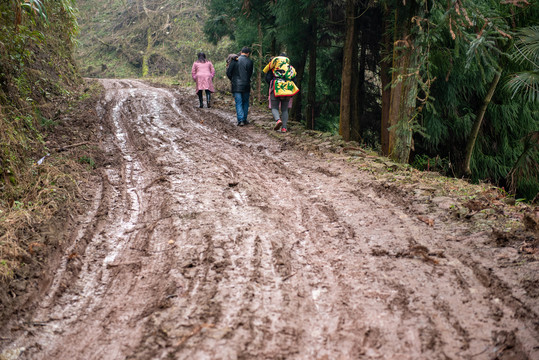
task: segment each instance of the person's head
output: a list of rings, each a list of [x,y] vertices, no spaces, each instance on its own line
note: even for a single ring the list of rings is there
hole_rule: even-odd
[[[284,52],[283,52],[278,55],[281,57],[287,57],[287,54]]]
[[[237,59],[239,55],[237,54],[229,54],[226,60],[226,66],[227,68],[232,61],[237,61]]]
[[[249,56],[251,52],[251,49],[248,47],[243,47],[241,51],[241,54],[244,55]]]
[[[206,62],[206,57],[205,53],[201,52],[200,52],[197,54],[198,58],[198,62]]]

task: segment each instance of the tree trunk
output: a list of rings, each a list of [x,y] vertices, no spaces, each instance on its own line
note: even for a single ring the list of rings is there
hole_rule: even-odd
[[[391,87],[390,85],[391,81],[390,69],[391,71],[391,64],[390,60],[383,60],[380,64],[380,77],[382,90],[381,101],[382,102],[381,109],[381,147],[383,155],[389,156],[390,152],[389,143],[389,130],[390,124],[389,117],[390,113]],[[387,59],[393,51],[393,45],[390,34],[390,21],[386,17],[384,29],[385,29],[382,39],[383,46],[382,59]],[[384,11],[384,17],[389,16],[389,11]]]
[[[353,68],[355,65],[353,59],[354,52],[357,52],[354,42],[356,37],[355,34],[356,30],[355,26],[356,22],[354,21],[356,6],[353,0],[346,0],[346,6],[345,21],[346,25],[344,46],[343,51],[343,58],[340,103],[340,110],[339,133],[345,141],[349,141],[351,137],[352,97],[352,78]]]
[[[258,32],[259,54],[258,66],[257,79],[257,90],[256,95],[258,103],[262,102],[261,85],[262,64],[263,62],[263,49],[262,45],[263,39],[262,28],[260,18],[260,16],[258,16]]]
[[[467,176],[471,175],[470,164],[473,151],[478,134],[483,121],[486,110],[492,98],[501,76],[501,70],[496,73],[488,91],[486,95],[482,105],[478,112],[472,129],[467,142],[465,153],[465,157],[463,165],[463,174]]]
[[[351,140],[359,142],[361,141],[360,131],[365,125],[363,117],[366,91],[365,90],[366,55],[367,37],[360,30],[359,19],[356,18],[355,45],[353,63],[356,64],[359,62],[359,69],[357,65],[353,68],[353,82],[352,97],[353,101],[352,105],[351,130]],[[358,13],[363,13],[364,9],[360,9]],[[358,50],[360,47],[359,56],[359,61],[358,59]]]
[[[142,69],[142,76],[145,77],[149,75],[149,59],[151,55],[152,47],[152,30],[150,25],[147,29],[147,47],[145,53],[143,54]]]
[[[353,138],[352,131],[354,123],[354,104],[357,100],[353,94],[358,92],[353,90],[357,88],[357,82],[354,84],[354,77],[357,77],[357,68],[354,72],[354,67],[357,67],[357,22],[355,18],[357,6],[354,0],[346,0],[346,26],[344,42],[341,83],[341,97],[340,106],[339,129],[339,133],[345,141],[349,141]],[[357,106],[356,111],[357,116]]]
[[[412,23],[410,20],[414,14],[415,3],[413,1],[405,5],[399,5],[395,11],[395,24],[394,31],[395,39],[393,49],[392,80],[391,82],[393,87],[391,91],[389,110],[389,154],[391,158],[400,163],[407,163],[412,145],[412,138],[413,132],[411,126],[413,116],[415,109],[417,93],[417,82],[411,69],[415,69],[417,55],[414,50],[413,45],[414,40],[411,35],[411,29]],[[400,15],[399,10],[403,12]]]
[[[297,121],[302,121],[302,113],[303,92],[301,88],[305,72],[306,61],[305,60],[307,56],[308,52],[308,44],[305,45],[303,52],[299,58],[299,61],[295,67],[297,72],[296,78],[294,81],[299,88],[300,86],[300,91],[293,97],[292,104],[292,108],[290,112],[290,119]]]
[[[316,97],[316,75],[317,71],[316,67],[317,49],[317,20],[316,16],[311,16],[309,21],[310,23],[309,29],[311,35],[309,41],[309,71],[308,88],[306,116],[307,122],[306,127],[309,129],[315,129],[315,119]]]

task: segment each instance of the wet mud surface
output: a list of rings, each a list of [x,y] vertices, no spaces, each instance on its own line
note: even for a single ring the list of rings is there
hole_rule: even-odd
[[[135,80],[101,80],[106,91],[96,110],[103,123],[99,136],[105,162],[95,183],[93,198],[74,232],[72,241],[46,295],[27,314],[10,321],[2,332],[1,355],[7,359],[539,359],[539,305],[536,277],[526,277],[516,268],[498,266],[501,258],[511,256],[511,250],[491,247],[487,233],[472,234],[464,224],[437,218],[433,225],[420,220],[399,196],[378,185],[369,174],[334,155],[313,153],[296,147],[290,135],[269,136],[260,126],[236,127],[233,107],[198,109],[192,91],[154,87]],[[272,121],[269,112],[251,117],[256,124]],[[537,261],[526,269],[538,271]]]

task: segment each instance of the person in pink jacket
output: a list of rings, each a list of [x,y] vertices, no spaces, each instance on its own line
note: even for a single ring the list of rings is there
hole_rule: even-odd
[[[203,108],[203,100],[202,91],[205,90],[207,106],[209,109],[211,106],[211,93],[215,91],[212,80],[215,74],[215,70],[213,65],[210,61],[206,59],[206,55],[202,52],[197,54],[198,58],[193,64],[192,69],[192,77],[196,84],[196,89],[200,104],[200,108]]]

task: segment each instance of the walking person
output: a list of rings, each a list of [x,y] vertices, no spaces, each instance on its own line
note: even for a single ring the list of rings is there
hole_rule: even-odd
[[[253,71],[253,63],[251,59],[249,59],[251,52],[250,48],[244,47],[236,61],[231,61],[226,71],[227,76],[231,82],[231,91],[234,95],[237,118],[237,125],[241,126],[249,124],[247,120],[249,106],[250,88],[250,82]]]
[[[211,106],[211,93],[215,91],[212,80],[215,74],[215,70],[213,65],[210,61],[206,59],[206,56],[202,51],[197,54],[198,59],[193,63],[192,70],[192,77],[196,84],[196,89],[200,104],[199,107],[203,109],[203,96],[202,92],[205,91],[206,97],[206,103],[208,108],[212,107]]]
[[[269,95],[271,111],[275,121],[274,130],[279,130],[283,133],[287,132],[288,110],[291,103],[292,96],[296,94],[299,90],[293,81],[296,75],[295,69],[290,64],[290,59],[282,52],[279,56],[272,58],[263,70],[266,75],[266,80],[269,84]]]

